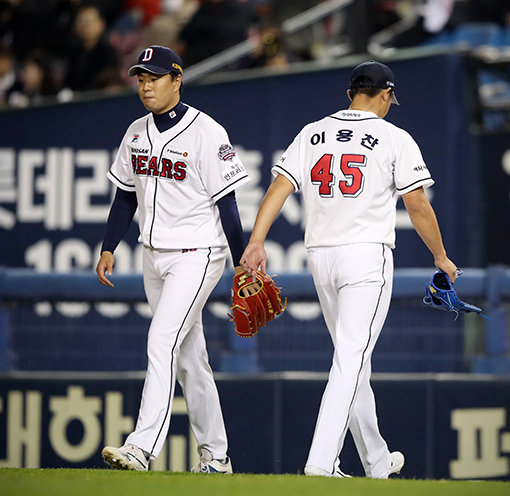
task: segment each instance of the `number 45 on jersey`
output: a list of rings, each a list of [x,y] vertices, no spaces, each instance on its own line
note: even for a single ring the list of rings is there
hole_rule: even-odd
[[[345,197],[357,197],[363,191],[364,179],[362,168],[366,166],[366,156],[357,154],[342,154],[340,160],[340,169],[346,179],[338,180],[338,187],[341,193]],[[311,169],[311,183],[319,185],[319,195],[325,198],[329,198],[333,197],[335,193],[334,156],[331,154],[324,154]]]

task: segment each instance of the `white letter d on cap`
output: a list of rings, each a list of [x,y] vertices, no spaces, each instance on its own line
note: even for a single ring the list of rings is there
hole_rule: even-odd
[[[153,50],[152,48],[148,48],[144,50],[144,56],[142,60],[142,62],[145,62],[151,60],[153,55]]]

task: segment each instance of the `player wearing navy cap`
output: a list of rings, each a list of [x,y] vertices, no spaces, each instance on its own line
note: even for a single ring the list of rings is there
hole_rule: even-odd
[[[374,396],[370,384],[371,356],[384,323],[391,299],[393,272],[392,250],[395,245],[396,202],[400,195],[416,230],[433,255],[436,267],[447,273],[453,282],[457,278],[456,267],[446,255],[436,217],[424,191],[434,183],[416,143],[408,133],[384,120],[392,103],[397,103],[393,72],[383,64],[373,61],[360,64],[352,72],[348,94],[351,106],[305,126],[272,169],[275,178],[260,207],[250,241],[241,259],[243,267],[251,273],[260,267],[265,271],[266,255],[263,244],[269,229],[288,196],[294,191],[302,191],[305,216],[305,243],[308,259],[324,317],[334,345],[334,355],[328,382],[322,400],[313,439],[304,474],[337,477],[347,476],[340,470],[339,457],[347,431],[351,431],[366,474],[373,478],[387,478],[390,474],[399,473],[404,464],[404,455],[398,451],[390,452],[379,430]]]
[[[394,104],[399,105],[395,92],[394,74],[390,68],[384,64],[373,61],[369,61],[358,65],[353,70],[351,74],[350,91],[361,88],[391,89],[391,103]]]
[[[135,76],[142,72],[147,72],[152,74],[163,75],[168,74],[183,75],[182,62],[181,57],[167,47],[159,46],[150,46],[143,51],[139,57],[138,64],[132,66],[128,71],[128,76]]]
[[[223,272],[228,245],[237,271],[243,247],[242,230],[234,191],[249,180],[245,168],[231,144],[225,129],[206,114],[180,101],[183,69],[180,57],[167,47],[150,46],[141,53],[137,62],[127,73],[138,78],[138,94],[149,114],[133,122],[126,131],[114,162],[107,174],[117,189],[110,211],[100,258],[96,270],[99,281],[106,286],[114,286],[109,278],[112,274],[114,262],[113,252],[125,233],[137,208],[139,213],[139,241],[143,246],[143,274],[145,291],[153,315],[148,334],[148,365],[137,423],[121,448],[106,446],[102,452],[105,461],[116,469],[147,470],[150,460],[157,458],[166,439],[169,427],[176,379],[180,382],[187,405],[189,421],[198,444],[200,461],[192,468],[193,472],[233,473],[227,450],[227,439],[218,395],[208,359],[202,325],[202,310],[210,294]]]

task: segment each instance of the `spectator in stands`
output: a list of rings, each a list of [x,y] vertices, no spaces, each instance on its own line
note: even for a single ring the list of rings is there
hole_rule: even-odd
[[[14,6],[13,2],[2,0],[0,3],[0,40],[8,40],[12,39],[12,34],[14,11]]]
[[[289,64],[289,57],[287,52],[284,34],[278,24],[267,24],[259,27],[255,36],[257,41],[255,49],[248,58],[247,63],[247,68],[262,67],[287,68]]]
[[[161,0],[161,13],[147,24],[142,32],[140,41],[136,52],[137,54],[145,47],[152,45],[166,46],[174,49],[177,41],[182,30],[189,22],[198,9],[200,4],[199,0]]]
[[[250,24],[250,11],[247,5],[235,0],[204,0],[189,22],[180,33],[179,41],[176,45],[176,50],[182,57],[185,66],[190,66],[214,55],[243,41],[247,38]]]
[[[15,62],[14,56],[12,50],[8,47],[0,46],[0,106],[7,104],[10,95],[15,88],[16,83]]]
[[[37,50],[28,55],[25,59],[20,70],[16,88],[12,92],[9,96],[8,103],[13,106],[21,107],[25,107],[32,104],[40,103],[45,97],[56,95],[56,89],[55,84],[52,78],[52,73],[48,56],[43,50]]]
[[[423,4],[415,6],[414,11],[410,13],[416,17],[415,22],[402,32],[396,34],[387,44],[396,48],[400,48],[417,45],[446,28],[450,21],[454,8],[455,0],[425,0]]]
[[[63,56],[68,54],[70,48],[74,47],[76,43],[76,36],[74,32],[75,19],[79,10],[84,4],[84,0],[51,0],[54,5],[52,9],[50,29],[53,35],[47,48],[55,54]],[[107,27],[115,22],[117,18],[121,15],[123,0],[95,0],[95,3],[100,6],[101,12]]]
[[[50,31],[49,26],[51,18],[52,4],[53,0],[10,0],[1,2],[1,19],[3,39],[8,41],[14,52],[16,59],[21,60],[32,50],[39,46],[45,46]]]
[[[319,4],[320,0],[293,0],[292,2],[287,0],[258,0],[255,7],[255,12],[258,19],[258,23],[262,25],[272,24],[273,25],[277,24],[281,26],[285,21]],[[318,39],[322,37],[322,24],[316,24],[313,26],[309,26],[299,30],[298,32],[286,35],[285,42],[287,55],[296,61],[309,60],[314,59],[313,52],[314,46]]]
[[[108,88],[122,86],[122,82],[117,53],[108,40],[106,26],[106,21],[99,4],[91,2],[84,2],[78,9],[74,24],[74,32],[76,36],[76,43],[71,52],[67,73],[64,80],[64,87],[74,91],[79,91]]]
[[[144,25],[142,26],[147,26],[155,19],[161,14],[163,5],[161,5],[167,2],[164,0],[123,0],[123,9],[138,16],[140,21]]]
[[[408,17],[410,22],[402,24],[403,30],[396,27],[393,33],[390,32],[388,38],[381,44],[381,48],[401,48],[419,45],[444,30],[451,31],[466,23],[491,23],[503,26],[510,26],[510,2],[499,0],[426,0],[422,3],[415,4]],[[374,46],[370,51],[376,51],[378,47]]]

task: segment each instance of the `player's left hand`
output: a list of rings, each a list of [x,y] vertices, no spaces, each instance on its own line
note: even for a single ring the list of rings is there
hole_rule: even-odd
[[[424,303],[435,309],[450,311],[456,314],[455,321],[461,313],[467,313],[474,312],[485,318],[489,318],[481,314],[482,309],[474,305],[462,301],[457,294],[449,277],[446,273],[440,270],[434,274],[426,289],[426,294],[423,300]],[[462,271],[457,268],[457,275],[461,275]]]
[[[240,262],[243,269],[255,280],[255,276],[259,268],[264,273],[266,273],[266,262],[267,256],[264,247],[263,243],[256,241],[250,241],[245,250],[241,258]]]
[[[435,265],[437,269],[447,274],[448,274],[451,283],[453,284],[456,280],[459,274],[457,267],[449,258],[445,257],[441,259],[435,259]]]
[[[99,282],[104,285],[110,287],[114,287],[114,284],[107,278],[106,274],[111,277],[113,273],[113,268],[115,260],[113,253],[106,251],[101,252],[101,257],[98,263],[96,268],[96,272]]]

